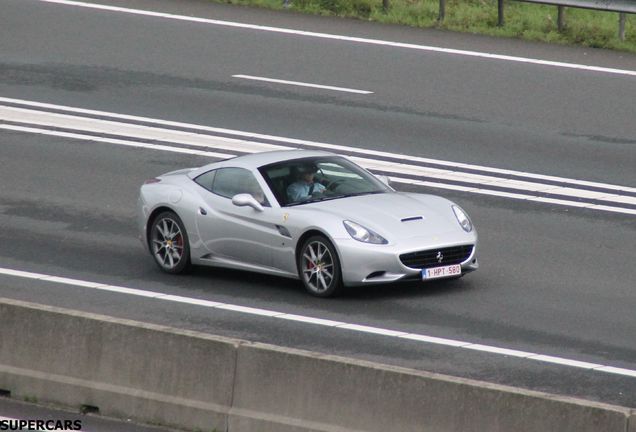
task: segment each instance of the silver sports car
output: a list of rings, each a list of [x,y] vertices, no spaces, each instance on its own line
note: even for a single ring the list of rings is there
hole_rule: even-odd
[[[414,279],[458,278],[479,267],[476,257],[477,235],[470,218],[457,204],[438,196],[398,192],[389,186],[388,178],[374,175],[344,157],[321,151],[290,150],[261,153],[237,157],[200,167],[171,172],[147,181],[141,188],[138,203],[138,221],[141,241],[162,271],[180,274],[192,264],[232,268],[300,279],[309,293],[323,297],[334,295],[344,286],[372,284]]]

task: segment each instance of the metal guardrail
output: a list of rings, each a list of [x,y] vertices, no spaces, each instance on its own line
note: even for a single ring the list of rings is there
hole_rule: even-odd
[[[557,6],[558,15],[557,20],[557,25],[560,32],[564,30],[565,26],[565,8],[568,7],[599,10],[600,11],[619,12],[618,32],[618,36],[623,42],[625,39],[625,29],[626,13],[636,14],[636,0],[509,0],[512,1],[520,1],[540,4]],[[498,26],[504,26],[504,0],[497,0],[498,4]],[[446,14],[446,0],[439,0],[439,12],[438,21],[443,21]],[[382,0],[386,11],[388,7],[388,0]]]
[[[625,25],[626,13],[636,13],[636,0],[513,0],[519,1],[557,6],[558,15],[557,20],[558,31],[562,31],[565,27],[565,7],[579,8],[615,12],[619,12],[619,26],[618,35],[621,40],[625,41]],[[498,0],[498,26],[504,26],[504,0]],[[445,0],[440,0],[440,3]]]

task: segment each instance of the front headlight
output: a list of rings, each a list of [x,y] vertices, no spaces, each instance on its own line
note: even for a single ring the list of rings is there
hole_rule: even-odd
[[[453,205],[452,204],[452,209],[461,227],[467,232],[470,232],[474,229],[470,220],[463,210],[457,206]]]
[[[342,222],[348,232],[354,239],[364,243],[381,244],[386,244],[389,242],[378,234],[356,223],[351,221],[346,220]]]

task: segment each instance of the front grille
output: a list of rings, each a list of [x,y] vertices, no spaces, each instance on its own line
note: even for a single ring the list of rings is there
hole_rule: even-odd
[[[472,253],[474,245],[457,246],[413,252],[400,255],[400,260],[405,266],[418,269],[425,268],[450,265],[459,264],[467,260]]]

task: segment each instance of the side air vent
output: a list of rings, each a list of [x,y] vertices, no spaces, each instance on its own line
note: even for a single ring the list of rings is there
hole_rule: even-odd
[[[422,220],[424,218],[421,216],[412,216],[414,217],[409,217],[401,219],[401,222],[406,222],[418,220]]]

